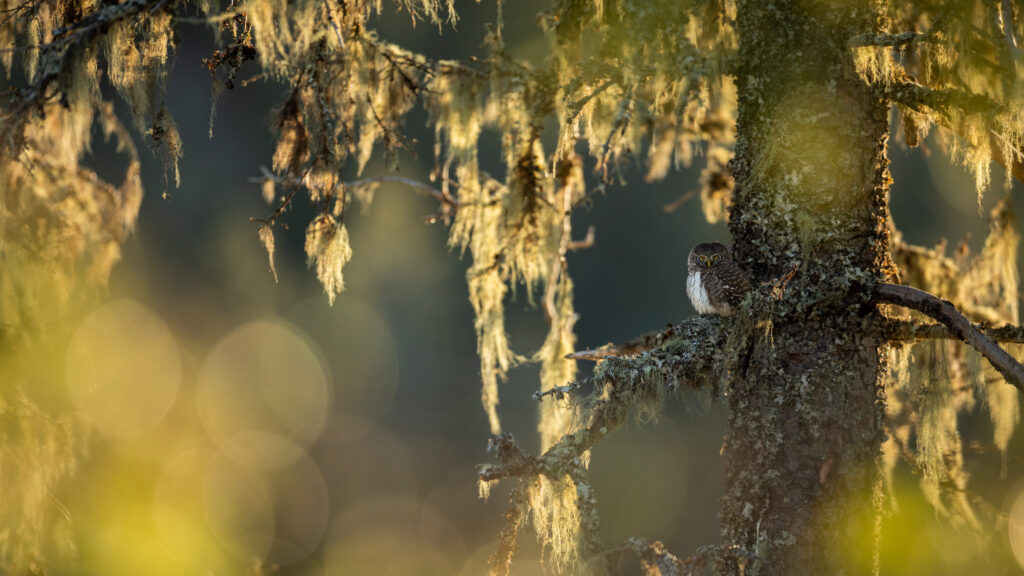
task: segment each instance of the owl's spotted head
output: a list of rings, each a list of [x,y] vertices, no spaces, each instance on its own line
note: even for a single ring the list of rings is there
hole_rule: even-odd
[[[711,243],[702,243],[695,246],[691,251],[688,258],[688,271],[692,272],[715,267],[732,260],[728,248],[721,243],[713,242]]]

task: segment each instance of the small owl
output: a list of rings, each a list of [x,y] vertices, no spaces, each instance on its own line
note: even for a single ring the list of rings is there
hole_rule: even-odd
[[[687,294],[696,311],[702,315],[731,316],[736,312],[736,308],[750,289],[750,284],[746,275],[731,258],[729,251],[724,245],[717,243],[699,243],[690,252],[688,260]]]

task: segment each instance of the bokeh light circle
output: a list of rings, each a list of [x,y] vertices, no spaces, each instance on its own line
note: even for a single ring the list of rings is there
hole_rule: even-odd
[[[115,439],[135,439],[153,429],[164,417],[172,405],[180,387],[182,370],[180,353],[175,338],[162,320],[143,305],[133,300],[120,300],[101,307],[84,320],[70,340],[66,358],[66,377],[70,396],[83,418],[106,436]]]
[[[210,459],[203,479],[202,490],[202,505],[206,522],[218,541],[226,548],[240,558],[264,558],[272,547],[275,531],[274,520],[275,508],[270,489],[258,472],[221,453]]]
[[[332,398],[332,413],[322,439],[348,441],[361,437],[374,428],[381,417],[391,408],[398,382],[398,354],[389,326],[381,316],[369,306],[349,294],[330,306],[324,297],[309,298],[285,312],[286,319],[310,335],[321,347],[330,366]]]
[[[330,402],[326,371],[319,352],[311,341],[294,326],[277,319],[268,319],[248,323],[233,331],[216,344],[202,364],[199,374],[197,396],[200,417],[209,435],[218,443],[245,431],[263,431],[285,437],[307,447],[320,433],[326,420]]]
[[[208,522],[220,541],[241,558],[258,557],[271,564],[288,564],[307,558],[316,550],[326,530],[329,510],[329,497],[327,484],[317,465],[300,446],[284,438],[264,433],[244,433],[225,442],[209,462],[203,488],[203,506]],[[264,458],[268,453],[253,452],[252,448],[259,444],[271,445],[270,458]]]
[[[1010,507],[1008,518],[1008,533],[1010,546],[1016,560],[1022,569],[1024,569],[1024,486],[1021,486]]]
[[[276,528],[275,539],[267,557],[268,562],[275,564],[289,564],[308,558],[318,547],[326,532],[330,507],[329,490],[323,475],[315,462],[304,453],[289,466],[263,471],[276,507],[275,522]]]
[[[408,448],[398,439],[382,427],[378,427],[356,441],[324,442],[317,445],[316,459],[331,489],[332,506],[346,507],[379,493],[391,493],[414,494],[419,490],[413,456]],[[476,496],[474,483],[471,496]]]
[[[384,494],[364,500],[348,509],[337,512],[325,548],[325,566],[328,574],[375,574],[388,575],[417,574],[423,576],[446,576],[457,574],[468,554],[463,538],[452,521],[439,510],[418,500],[412,495]]]

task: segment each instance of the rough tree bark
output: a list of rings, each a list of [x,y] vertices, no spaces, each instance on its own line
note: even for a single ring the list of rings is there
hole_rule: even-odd
[[[757,553],[753,565],[720,564],[716,574],[833,574],[870,573],[877,569],[880,484],[878,461],[883,434],[885,351],[882,341],[861,336],[866,326],[877,325],[881,315],[870,303],[872,285],[886,279],[891,269],[888,226],[887,107],[855,73],[846,40],[876,27],[879,12],[871,0],[777,0],[770,3],[740,0],[737,9],[740,41],[736,82],[739,89],[738,134],[733,170],[736,185],[730,223],[736,257],[762,288],[734,329],[747,332],[750,338],[732,340],[738,349],[727,394],[730,420],[723,449],[726,483],[721,512],[722,542]]]

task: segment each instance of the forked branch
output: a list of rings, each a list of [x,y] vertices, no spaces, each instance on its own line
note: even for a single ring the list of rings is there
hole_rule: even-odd
[[[671,392],[686,388],[699,389],[716,383],[714,367],[723,364],[728,323],[719,318],[694,317],[674,327],[660,338],[661,345],[635,357],[610,359],[597,369],[594,376],[534,396],[546,402],[560,401],[569,396],[581,407],[580,424],[574,432],[565,435],[539,457],[523,453],[508,433],[493,437],[488,450],[495,455],[496,462],[479,466],[477,474],[483,490],[502,479],[519,479],[519,484],[512,494],[498,548],[492,559],[492,568],[496,574],[506,574],[517,534],[530,503],[523,499],[523,491],[529,483],[542,476],[555,483],[569,480],[576,488],[579,522],[579,559],[583,562],[605,562],[627,550],[639,554],[646,570],[653,574],[685,574],[679,568],[687,565],[657,546],[639,542],[627,549],[604,547],[600,544],[596,504],[584,464],[588,452],[603,438],[629,420],[645,421],[657,417]],[[592,390],[589,395],[575,395],[583,389]],[[651,572],[657,567],[664,567],[663,572]]]
[[[1024,392],[1024,366],[998,345],[995,340],[977,328],[965,317],[960,313],[952,303],[913,287],[886,283],[880,283],[873,289],[876,301],[897,305],[916,310],[934,319],[944,325],[952,335],[978,350],[1005,379],[1009,383]]]

